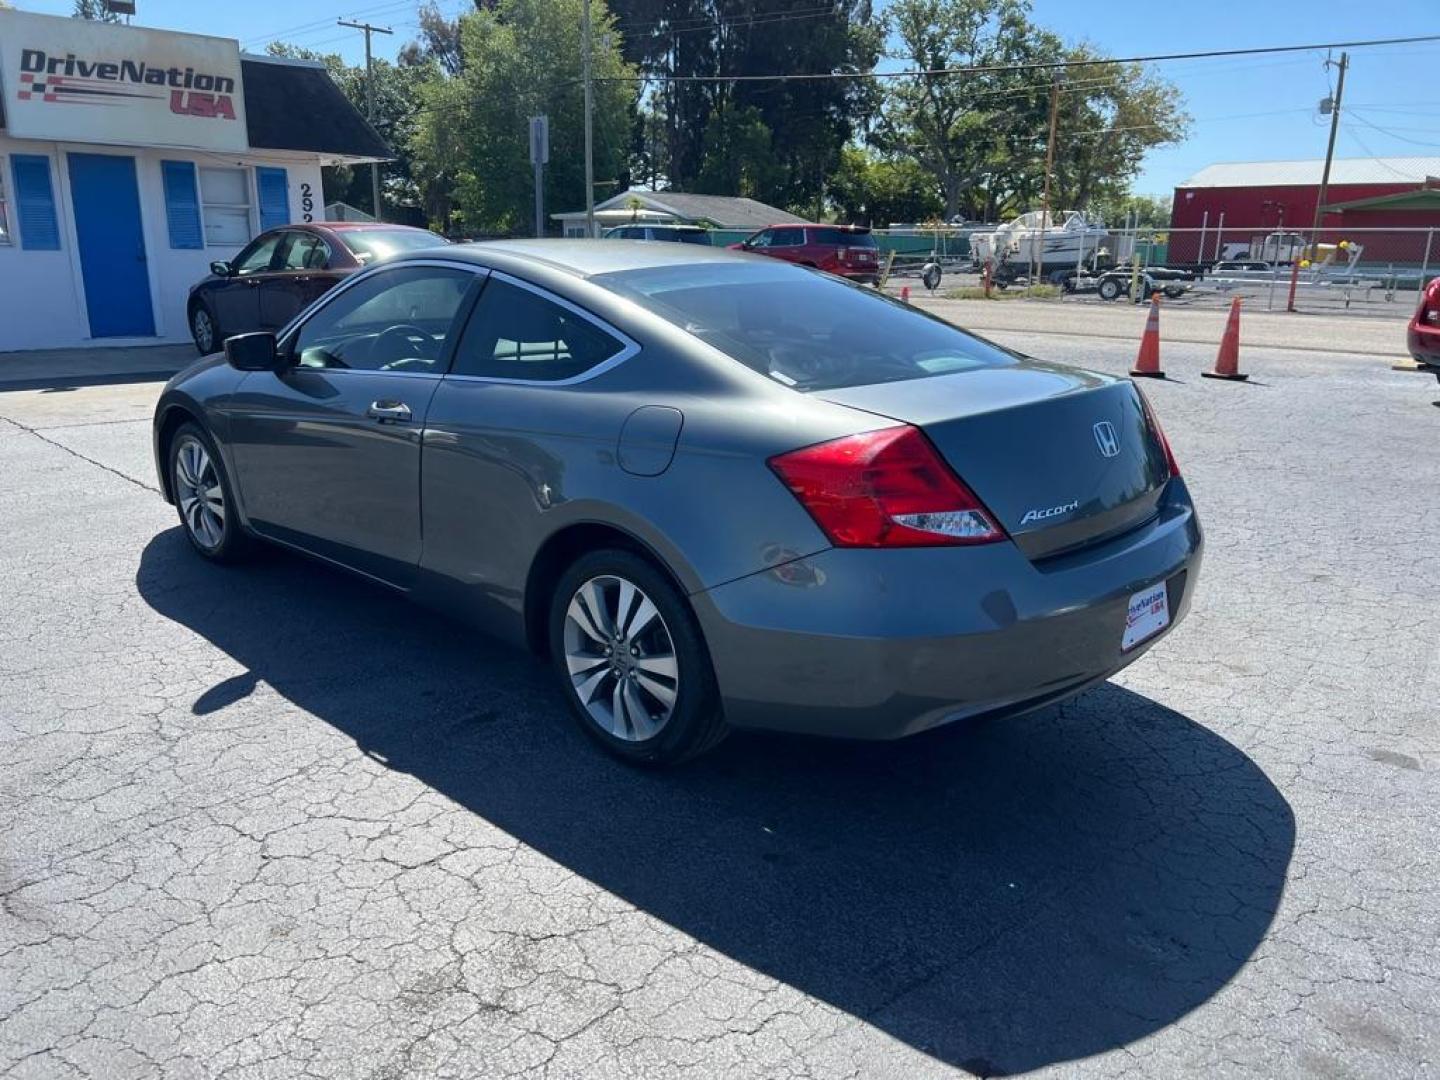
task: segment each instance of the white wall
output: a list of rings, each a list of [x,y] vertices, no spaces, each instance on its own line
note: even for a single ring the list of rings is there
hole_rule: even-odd
[[[306,220],[302,206],[302,184],[310,184],[314,206],[310,213],[312,220],[323,220],[319,156],[258,152],[235,156],[188,151],[115,147],[16,140],[0,132],[0,158],[13,243],[0,246],[0,352],[25,349],[174,343],[189,341],[185,307],[189,288],[207,274],[210,261],[232,259],[239,246],[212,246],[199,250],[171,250],[165,211],[161,161],[192,161],[198,166],[278,166],[288,171],[291,222]],[[156,337],[90,339],[65,156],[66,151],[128,155],[135,157]],[[11,152],[48,156],[61,234],[61,251],[28,251],[22,248],[14,208],[13,177],[8,159]],[[250,175],[252,232],[259,230],[253,171]]]

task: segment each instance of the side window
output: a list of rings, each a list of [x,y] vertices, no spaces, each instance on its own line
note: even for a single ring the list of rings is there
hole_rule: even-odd
[[[800,228],[778,228],[773,231],[772,247],[787,247],[802,246],[804,242],[804,230]]]
[[[292,347],[300,367],[438,373],[446,341],[462,301],[475,276],[472,272],[438,267],[399,267],[371,275],[333,297],[301,327]]]
[[[236,275],[243,276],[265,272],[270,269],[278,247],[284,234],[277,232],[259,237],[254,241],[238,256],[233,265]]]
[[[747,242],[750,247],[755,248],[766,248],[772,245],[772,237],[775,230],[766,229],[752,236]]]
[[[624,344],[592,322],[565,307],[531,291],[493,277],[485,287],[459,345],[454,368],[454,374],[542,382],[551,382],[576,377],[623,351]]]
[[[329,248],[317,235],[301,232],[290,232],[288,245],[285,251],[281,268],[289,271],[316,270],[324,268],[329,258]]]

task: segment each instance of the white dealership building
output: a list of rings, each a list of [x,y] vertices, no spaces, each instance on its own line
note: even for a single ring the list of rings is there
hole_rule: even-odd
[[[188,340],[186,296],[214,260],[230,260],[256,233],[281,224],[323,219],[321,165],[384,160],[391,152],[318,64],[242,54],[234,40],[0,10],[0,350],[167,343]]]

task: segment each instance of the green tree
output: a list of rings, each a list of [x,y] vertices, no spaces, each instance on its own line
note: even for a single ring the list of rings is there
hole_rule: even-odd
[[[422,86],[439,77],[439,66],[426,58],[405,66],[378,59],[373,63],[375,83],[375,129],[396,154],[395,159],[380,166],[385,219],[421,225],[426,219],[420,186],[416,179],[410,147],[418,125]],[[365,66],[349,66],[338,54],[326,54],[284,43],[272,43],[266,48],[270,55],[321,62],[352,105],[364,116],[367,107]],[[336,166],[322,170],[326,201],[341,200],[368,212],[374,212],[369,167]]]
[[[819,203],[828,176],[839,164],[840,151],[873,112],[878,102],[877,87],[865,79],[829,79],[788,81],[675,81],[664,76],[737,76],[778,73],[837,73],[869,71],[878,57],[882,34],[867,0],[611,0],[619,20],[624,56],[659,82],[644,102],[632,134],[638,174],[663,177],[672,188],[738,195],[740,190],[726,186],[738,178],[738,169],[716,159],[716,147],[733,143],[738,132],[758,140],[757,122],[770,132],[763,168],[751,170],[749,195],[808,213]]]
[[[548,207],[566,210],[584,207],[581,0],[499,0],[492,10],[479,10],[461,18],[462,67],[456,77],[428,79],[422,88],[416,129],[411,145],[429,205],[438,211],[442,224],[471,233],[514,233],[529,229],[533,204],[533,172],[529,162],[528,119],[542,113],[550,117],[550,160],[545,177]],[[634,70],[622,60],[612,17],[603,0],[593,0],[594,166],[597,183],[620,178],[626,162],[635,92]]]
[[[1148,150],[1184,140],[1191,120],[1184,110],[1180,92],[1174,85],[1146,71],[1141,65],[1107,61],[1070,69],[1062,83],[1061,106],[1057,114],[1056,154],[1053,181],[1055,204],[1084,210],[1097,200],[1114,200],[1125,195]],[[1069,60],[1103,60],[1091,47],[1082,45],[1067,51]]]
[[[874,141],[882,150],[911,156],[935,175],[947,218],[963,212],[967,217],[988,216],[1017,195],[1027,198],[1037,173],[1042,173],[1048,102],[1048,78],[1033,71],[1005,69],[962,74],[926,74],[894,81]],[[895,0],[887,10],[886,27],[892,44],[890,55],[926,72],[959,67],[992,68],[1026,63],[1061,52],[1059,39],[1031,24],[1024,0]]]
[[[908,153],[935,174],[947,218],[958,213],[992,220],[1038,206],[1043,191],[1052,83],[1058,83],[1056,158],[1052,181],[1052,207],[1084,210],[1093,199],[1124,194],[1148,149],[1183,137],[1188,123],[1176,88],[1138,66],[1110,62],[1088,45],[1067,48],[1055,34],[1031,22],[1027,0],[894,0],[886,12],[891,54],[922,70],[973,68],[980,70],[917,75],[892,87],[872,142],[892,154]],[[1033,67],[1058,58],[1096,62],[1063,71]]]
[[[1106,223],[1112,226],[1121,226],[1128,216],[1134,217],[1140,228],[1168,228],[1171,221],[1173,199],[1169,196],[1135,195],[1124,194],[1120,196],[1101,197],[1093,202],[1090,208],[1100,215]]]
[[[840,166],[831,177],[827,194],[839,217],[847,223],[866,224],[879,228],[898,222],[919,223],[938,219],[943,210],[943,204],[931,174],[911,158],[884,158],[854,146],[842,150]]]
[[[120,16],[107,8],[103,0],[75,0],[72,17],[107,23],[117,23],[121,21]]]

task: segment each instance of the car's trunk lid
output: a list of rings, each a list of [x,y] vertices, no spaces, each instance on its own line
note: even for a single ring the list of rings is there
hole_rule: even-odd
[[[1169,472],[1164,452],[1150,426],[1137,391],[1131,382],[1030,360],[1019,364],[926,378],[815,392],[819,398],[920,427],[956,471],[993,513],[1027,557],[1037,559],[1082,547],[1122,533],[1153,517]]]

